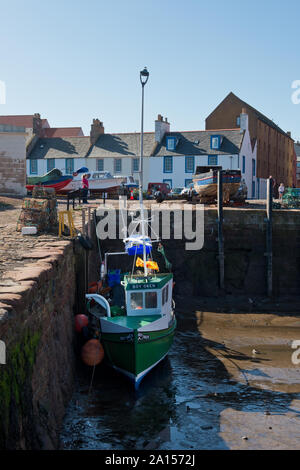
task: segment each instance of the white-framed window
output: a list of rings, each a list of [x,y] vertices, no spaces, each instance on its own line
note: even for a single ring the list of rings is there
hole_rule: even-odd
[[[168,150],[172,151],[175,150],[175,139],[176,141],[175,137],[167,137],[166,141],[166,145],[167,149]]]
[[[37,160],[30,160],[30,174],[37,174],[38,172],[38,164]]]
[[[217,136],[213,137],[211,139],[211,148],[214,149],[218,149],[219,147],[219,137]]]
[[[97,171],[103,171],[104,169],[104,159],[97,159],[97,162],[96,167]]]
[[[213,156],[208,156],[208,165],[210,165],[214,166],[218,165],[218,156],[212,155]]]
[[[139,170],[139,158],[133,158],[132,161],[132,172],[138,172]]]
[[[166,305],[164,304],[168,302],[168,287],[169,289],[168,283],[163,290],[162,293],[162,305]]]
[[[131,292],[130,302],[130,306],[132,310],[142,309],[143,307],[143,293],[141,292],[133,292],[132,294]]]
[[[116,173],[120,173],[122,170],[122,160],[121,158],[118,158],[114,159],[114,172]]]
[[[72,175],[74,171],[74,160],[71,158],[69,158],[65,160],[65,171],[66,175]]]
[[[172,173],[173,171],[173,157],[171,156],[165,156],[164,159],[164,165],[163,172],[166,173]]]
[[[194,173],[195,160],[194,156],[186,156],[185,159],[185,172],[188,173]]]
[[[145,292],[145,308],[152,309],[158,308],[157,307],[157,292],[153,291],[154,292]]]

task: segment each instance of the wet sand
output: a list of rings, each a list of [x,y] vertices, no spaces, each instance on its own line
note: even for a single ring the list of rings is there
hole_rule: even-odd
[[[300,449],[300,382],[299,365],[293,365],[291,358],[294,351],[291,347],[292,341],[300,339],[300,318],[295,314],[237,313],[233,314],[202,311],[197,303],[181,301],[177,302],[178,327],[173,346],[168,357],[145,378],[139,391],[135,393],[125,378],[102,363],[97,369],[89,392],[92,371],[79,364],[77,389],[67,411],[61,435],[61,448],[66,449],[136,449],[160,450],[201,449]]]

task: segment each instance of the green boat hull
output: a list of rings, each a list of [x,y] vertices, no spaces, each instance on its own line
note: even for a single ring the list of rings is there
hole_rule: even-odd
[[[167,355],[172,344],[176,326],[176,320],[173,316],[173,321],[167,329],[155,331],[146,331],[140,332],[135,328],[132,333],[102,333],[101,342],[104,348],[106,357],[111,365],[117,370],[121,372],[134,382],[137,389],[143,377]]]

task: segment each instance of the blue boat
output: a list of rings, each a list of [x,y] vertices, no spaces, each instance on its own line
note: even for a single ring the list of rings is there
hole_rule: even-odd
[[[202,166],[196,168],[196,172],[193,177],[194,189],[201,197],[205,197],[213,199],[217,199],[217,191],[218,173],[221,169],[222,173],[223,189],[224,199],[229,200],[238,190],[240,186],[241,182],[241,170],[222,170],[222,167],[216,166]]]

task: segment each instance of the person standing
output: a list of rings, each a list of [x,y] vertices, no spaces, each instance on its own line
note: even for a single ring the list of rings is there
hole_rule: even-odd
[[[89,185],[88,179],[86,174],[83,174],[82,177],[82,181],[81,185],[82,193],[83,203],[88,203],[87,199],[88,195]]]
[[[280,185],[278,189],[279,196],[279,200],[282,201],[283,196],[285,189],[284,184],[282,183],[280,183]]]

